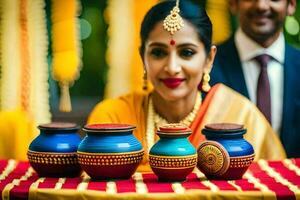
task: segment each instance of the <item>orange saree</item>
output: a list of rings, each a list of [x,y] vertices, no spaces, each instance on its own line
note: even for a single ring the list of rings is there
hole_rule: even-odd
[[[245,97],[239,94],[233,90],[222,84],[217,84],[209,92],[203,102],[196,118],[191,126],[193,133],[189,138],[192,144],[196,147],[206,138],[200,133],[205,124],[214,123],[219,123],[223,122],[243,124],[247,131],[247,132],[244,136],[246,140],[250,142],[253,146],[256,153],[255,160],[262,159],[275,160],[280,159],[284,159],[286,155],[282,145],[277,135],[273,130],[268,122],[263,115],[254,104],[253,104]]]

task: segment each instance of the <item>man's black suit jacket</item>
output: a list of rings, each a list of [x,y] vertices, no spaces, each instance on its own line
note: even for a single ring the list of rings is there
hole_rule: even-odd
[[[300,51],[299,51],[287,44],[286,43],[285,48],[284,77],[284,89],[282,121],[280,133],[280,138],[287,153],[288,157],[300,157]],[[217,48],[217,54],[211,74],[211,85],[221,82],[249,98],[241,63],[237,49],[234,42],[234,38],[232,37]]]

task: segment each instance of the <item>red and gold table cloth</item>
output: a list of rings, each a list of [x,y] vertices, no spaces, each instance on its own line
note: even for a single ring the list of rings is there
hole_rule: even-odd
[[[181,183],[176,183],[158,182],[156,176],[152,173],[135,173],[130,180],[104,181],[91,181],[88,176],[84,176],[75,178],[39,178],[30,166],[28,162],[24,162],[13,160],[0,160],[0,183],[1,199],[68,199],[72,200],[79,199],[95,199],[99,198],[108,199],[181,199],[270,199],[285,199],[287,200],[300,199],[300,159],[287,159],[283,161],[268,161],[261,160],[252,164],[249,169],[241,180],[229,181],[207,180],[203,174],[196,169],[188,176],[186,181]]]

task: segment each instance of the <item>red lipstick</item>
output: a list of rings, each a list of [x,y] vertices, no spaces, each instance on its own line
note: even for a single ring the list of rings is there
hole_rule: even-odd
[[[185,79],[181,78],[165,78],[167,79],[162,79],[162,82],[169,88],[173,89],[178,87]]]

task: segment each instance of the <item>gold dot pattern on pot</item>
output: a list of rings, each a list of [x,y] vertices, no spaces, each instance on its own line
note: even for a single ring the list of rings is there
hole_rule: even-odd
[[[31,163],[46,164],[60,164],[58,165],[65,164],[78,164],[78,161],[76,152],[70,153],[60,153],[44,152],[40,152],[28,151],[27,156],[28,154],[28,159]]]
[[[154,167],[173,168],[177,168],[192,167],[196,166],[197,162],[197,154],[193,154],[195,155],[185,156],[164,156],[150,155],[149,158],[149,162],[150,166]]]
[[[238,168],[249,167],[253,161],[254,160],[255,154],[253,154],[246,156],[234,157],[230,158],[230,168]]]
[[[97,153],[91,154],[84,152],[78,152],[78,159],[80,164],[87,165],[96,165],[105,166],[122,165],[140,163],[143,157],[144,153],[143,149],[142,151],[135,152],[121,153],[120,154],[116,153]]]

